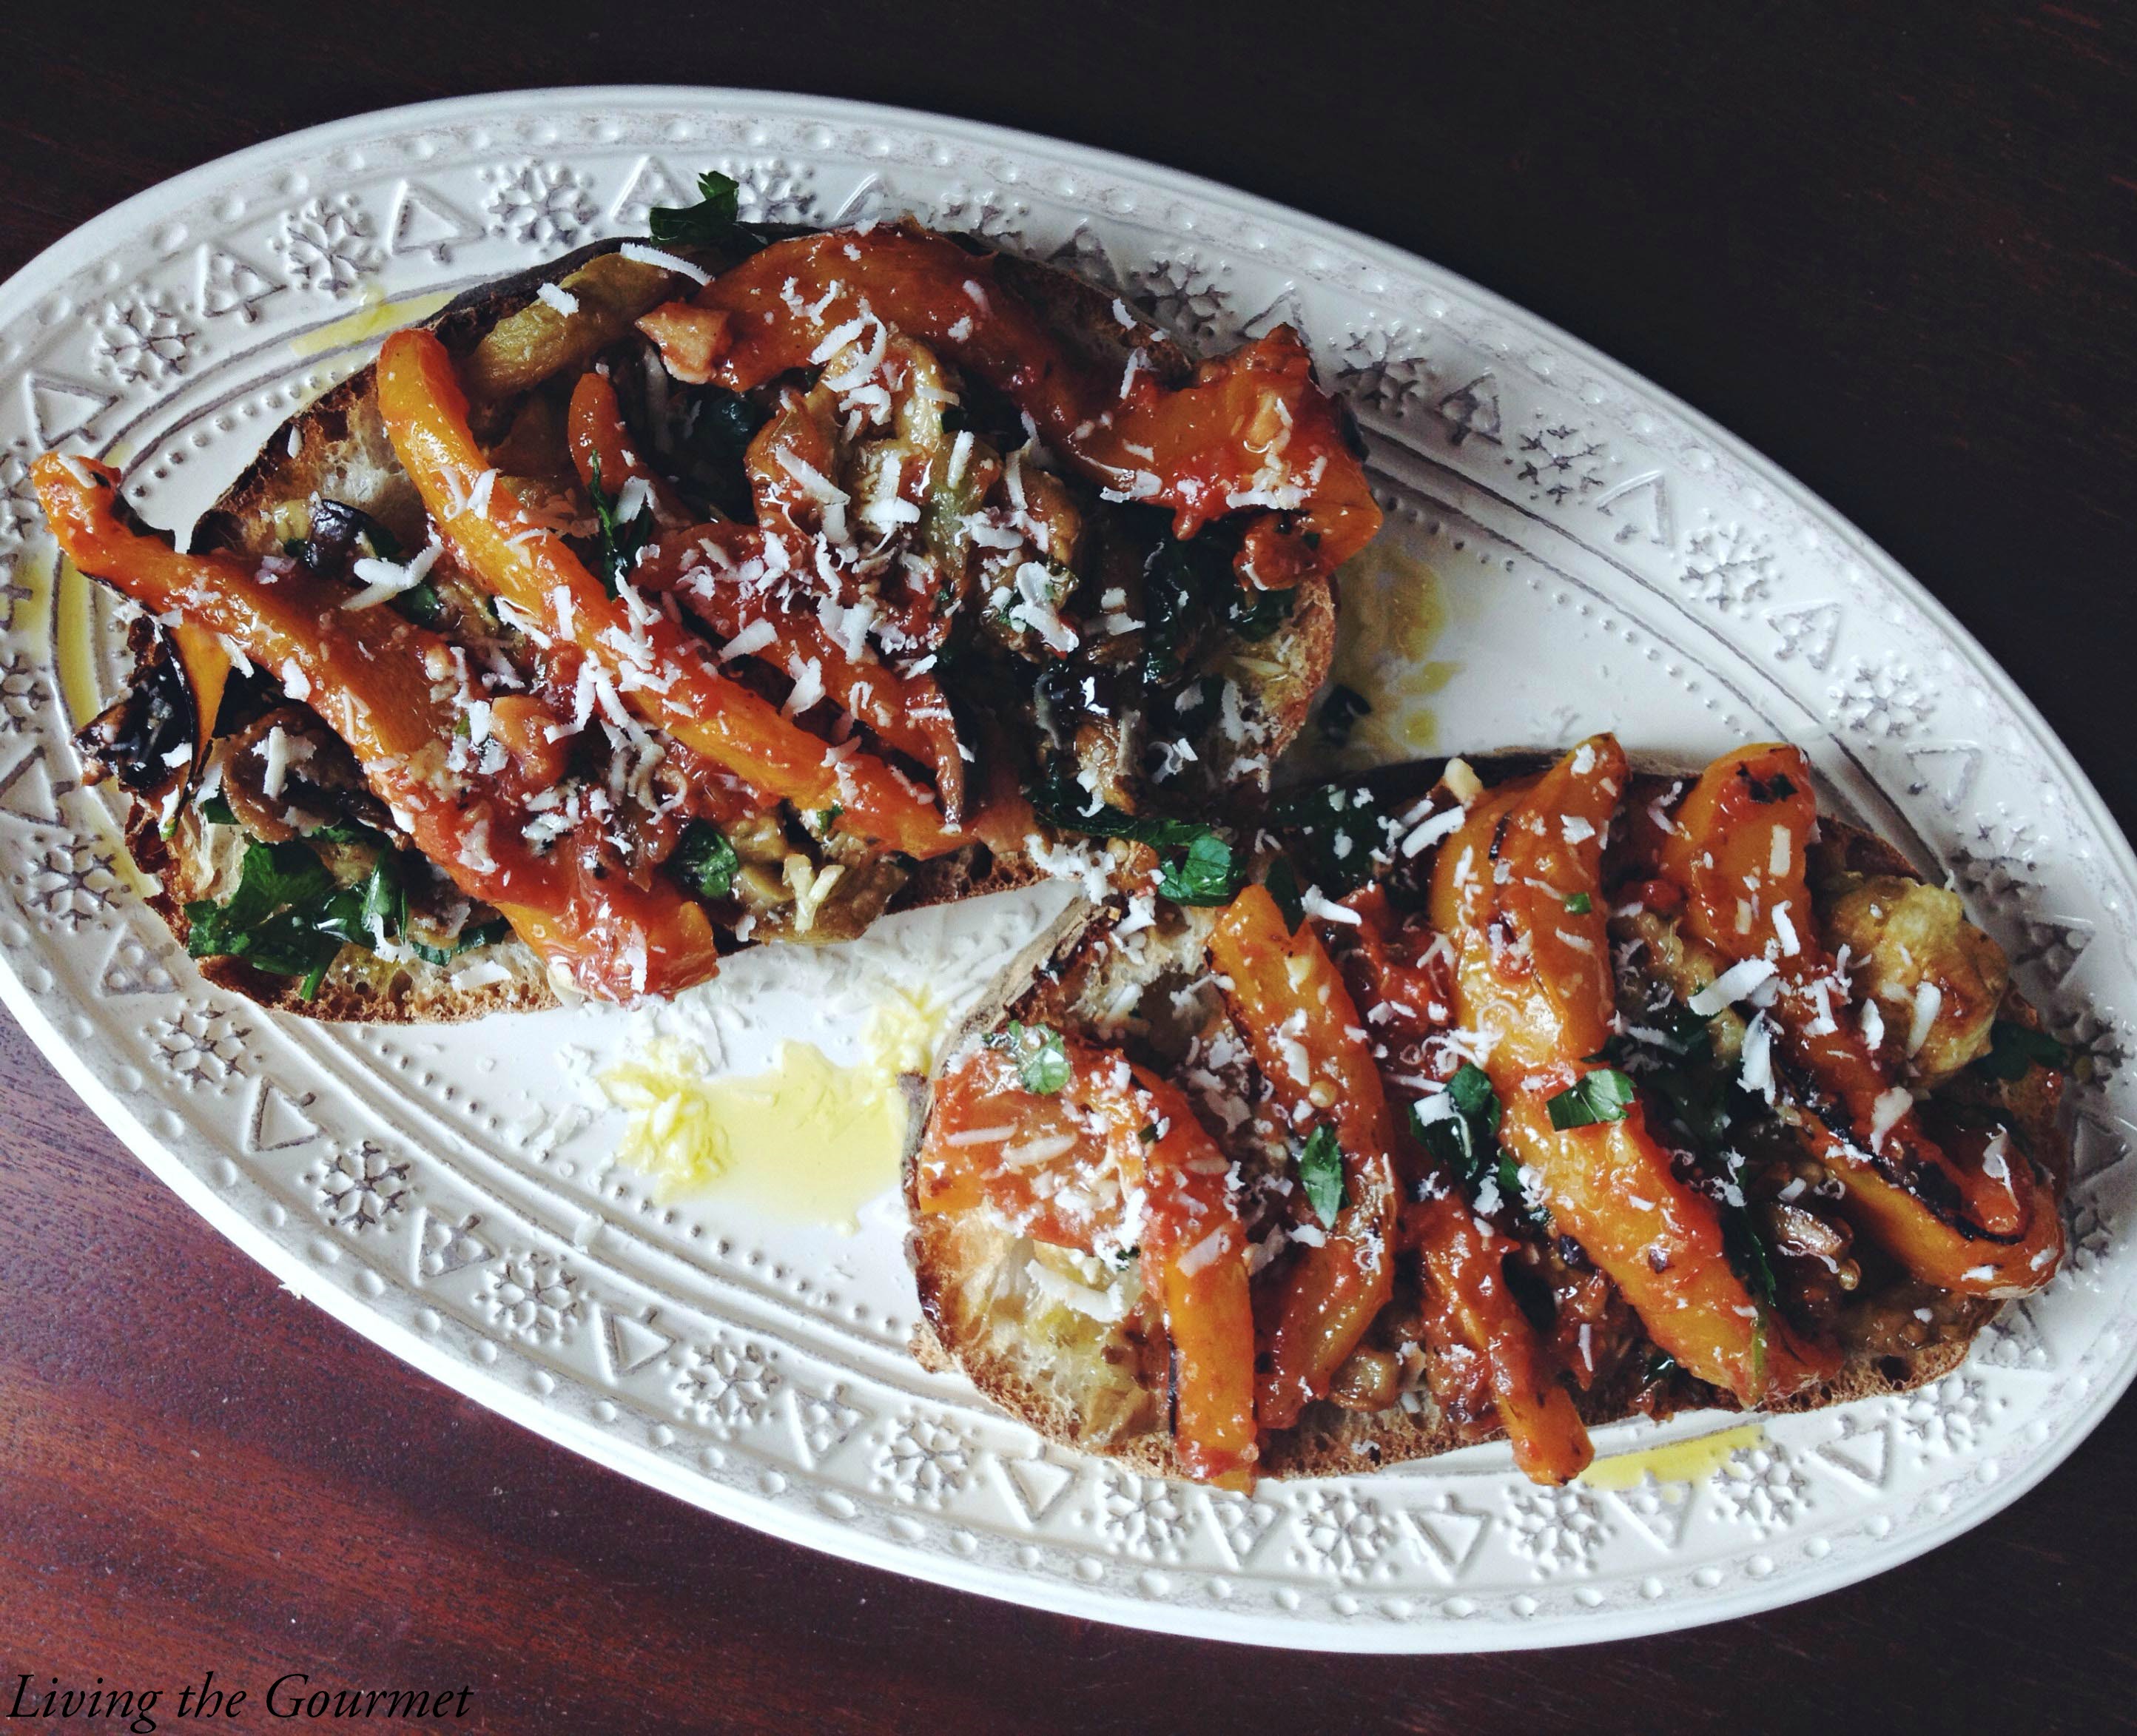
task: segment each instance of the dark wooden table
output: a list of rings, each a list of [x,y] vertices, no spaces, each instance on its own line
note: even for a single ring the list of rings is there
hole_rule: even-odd
[[[1644,371],[1779,460],[1921,576],[2035,697],[2127,824],[2137,818],[2137,762],[2122,743],[2137,631],[2137,7],[1998,3],[1814,7],[1315,5],[1266,35],[1239,8],[926,0],[747,8],[628,3],[465,9],[373,0],[361,7],[12,7],[0,37],[0,273],[135,190],[256,139],[366,109],[473,90],[653,78],[815,90],[1007,122],[1180,165],[1358,226],[1473,275]],[[21,1671],[166,1684],[310,1670],[321,1681],[470,1684],[469,1727],[509,1732],[1498,1729],[1762,1731],[1779,1726],[2039,1731],[2127,1727],[2134,1697],[2136,1404],[2125,1403],[2045,1486],[1962,1540],[1868,1584],[1757,1620],[1609,1648],[1473,1661],[1317,1658],[1196,1645],[1013,1609],[822,1559],[712,1519],[582,1462],[438,1388],[297,1301],[212,1233],[125,1154],[8,1025],[0,1067],[0,1697]]]

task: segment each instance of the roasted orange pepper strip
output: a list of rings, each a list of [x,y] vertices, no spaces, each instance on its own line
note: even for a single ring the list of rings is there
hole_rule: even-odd
[[[1392,1057],[1402,1048],[1453,1025],[1455,1004],[1453,950],[1434,934],[1398,927],[1385,887],[1372,883],[1342,901],[1359,918],[1341,961],[1357,1004],[1370,1009],[1367,1020],[1391,1057],[1380,1066],[1397,1131],[1396,1172],[1407,1195],[1400,1216],[1403,1244],[1418,1254],[1424,1269],[1428,1337],[1465,1347],[1479,1359],[1521,1470],[1537,1481],[1563,1482],[1577,1475],[1593,1457],[1592,1443],[1541,1337],[1504,1281],[1503,1259],[1508,1247],[1465,1204],[1455,1183],[1414,1138],[1404,1136],[1407,1097],[1391,1074],[1404,1072]]]
[[[1176,1357],[1176,1448],[1189,1475],[1228,1487],[1247,1489],[1258,1457],[1254,1368],[1254,1329],[1243,1228],[1228,1190],[1230,1165],[1177,1087],[1138,1067],[1133,1073],[1148,1118],[1117,1136],[1123,1175],[1144,1190],[1141,1252],[1146,1280],[1160,1295]]]
[[[1837,1352],[1800,1342],[1782,1319],[1758,1306],[1731,1267],[1714,1204],[1676,1177],[1667,1153],[1650,1136],[1637,1101],[1620,1120],[1560,1131],[1551,1126],[1548,1100],[1578,1082],[1609,1033],[1614,998],[1599,868],[1602,844],[1628,779],[1622,748],[1608,735],[1591,738],[1537,778],[1519,780],[1478,797],[1462,829],[1441,847],[1433,886],[1434,921],[1456,941],[1461,1024],[1492,1036],[1486,1067],[1503,1106],[1500,1139],[1523,1165],[1536,1169],[1555,1228],[1570,1235],[1627,1297],[1655,1342],[1693,1374],[1751,1404],[1789,1394],[1838,1369]]]
[[[1568,1482],[1593,1461],[1594,1447],[1575,1406],[1536,1328],[1504,1281],[1503,1262],[1507,1248],[1451,1189],[1433,1199],[1403,1207],[1404,1235],[1419,1251],[1425,1271],[1427,1306],[1434,1322],[1482,1359],[1500,1421],[1508,1435],[1517,1467],[1535,1481]]]
[[[1117,1052],[1063,1037],[1068,1076],[1058,1092],[1038,1093],[1024,1085],[1016,1057],[1005,1048],[975,1046],[939,1079],[917,1169],[918,1209],[927,1214],[990,1207],[1033,1239],[1091,1252],[1103,1234],[1139,1241],[1146,1281],[1160,1300],[1178,1362],[1174,1440],[1182,1466],[1192,1476],[1231,1487],[1248,1487],[1258,1455],[1253,1401],[1253,1328],[1241,1225],[1228,1191],[1229,1165],[1176,1088],[1130,1064]],[[1124,1222],[1128,1189],[1141,1192],[1140,1219]]]
[[[153,612],[178,615],[193,629],[219,638],[279,676],[291,696],[309,705],[352,749],[372,791],[405,820],[420,849],[470,896],[494,904],[531,946],[565,969],[586,992],[612,1000],[674,991],[714,975],[718,954],[705,912],[663,880],[640,890],[611,875],[605,885],[581,874],[578,849],[533,853],[520,830],[530,817],[504,778],[484,780],[449,771],[446,761],[458,717],[450,698],[438,698],[439,675],[451,669],[450,645],[385,609],[343,610],[346,596],[299,571],[264,583],[253,564],[227,554],[182,556],[160,538],[132,530],[117,516],[115,471],[89,460],[46,455],[32,470],[46,517],[64,551],[84,571],[108,580]]]
[[[1382,519],[1332,402],[1313,381],[1311,357],[1294,330],[1282,325],[1226,357],[1203,365],[1191,385],[1167,391],[1146,369],[1100,375],[999,280],[992,255],[971,254],[942,236],[885,227],[801,236],[773,244],[714,280],[695,299],[732,315],[729,347],[712,366],[715,379],[743,391],[815,360],[826,336],[872,315],[945,353],[1030,416],[1050,445],[1091,479],[1117,492],[1172,508],[1180,537],[1235,510],[1253,513],[1237,566],[1242,576],[1263,588],[1286,588],[1331,571],[1370,542]]]
[[[942,854],[960,845],[926,793],[849,743],[835,748],[786,718],[764,698],[720,674],[699,640],[631,590],[611,598],[558,536],[538,523],[486,460],[468,427],[467,401],[445,348],[432,333],[416,328],[388,337],[377,366],[380,410],[399,460],[421,494],[432,520],[479,581],[540,624],[543,631],[577,644],[602,668],[624,707],[751,784],[806,810],[843,809],[843,824],[916,858]]]
[[[573,390],[567,413],[567,439],[577,473],[589,492],[597,486],[613,501],[630,480],[641,481],[648,491],[649,508],[661,529],[673,529],[690,524],[693,517],[677,498],[672,488],[635,450],[611,381],[601,372],[590,370],[581,376]]]
[[[1784,1083],[1814,1148],[1847,1189],[1852,1213],[1918,1277],[1950,1291],[2006,1296],[2037,1291],[2052,1276],[2062,1246],[2062,1226],[2052,1198],[2023,1160],[2002,1165],[2002,1175],[1957,1162],[1923,1130],[1911,1100],[1852,1018],[1837,1017],[1838,970],[1824,945],[1807,880],[1808,852],[1818,819],[1807,757],[1795,746],[1772,743],[1730,753],[1714,762],[1681,802],[1659,850],[1661,873],[1686,893],[1682,920],[1688,933],[1731,963],[1756,959],[1772,964],[1779,982],[1772,1008],[1783,1051],[1805,1081]]]
[[[1257,1410],[1264,1427],[1290,1427],[1307,1402],[1325,1397],[1333,1377],[1390,1296],[1398,1194],[1393,1162],[1394,1137],[1385,1091],[1344,980],[1309,926],[1292,935],[1268,892],[1250,885],[1227,908],[1210,940],[1210,959],[1222,980],[1228,1005],[1278,1107],[1302,1132],[1317,1118],[1331,1121],[1341,1150],[1345,1201],[1322,1245],[1300,1245],[1258,1302],[1263,1350]]]

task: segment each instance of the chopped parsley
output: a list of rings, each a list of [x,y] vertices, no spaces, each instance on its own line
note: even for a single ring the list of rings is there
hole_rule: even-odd
[[[598,455],[593,459],[588,490],[597,524],[596,575],[608,595],[615,596],[652,534],[654,522],[650,508],[642,507],[626,525],[617,518],[616,508],[621,494],[611,495],[604,491]]]
[[[677,207],[655,207],[649,212],[649,232],[653,241],[664,246],[686,246],[718,247],[733,242],[740,233],[744,240],[755,240],[737,225],[739,184],[731,177],[713,169],[699,175],[699,202],[691,206]]]
[[[1584,1075],[1571,1087],[1550,1098],[1546,1106],[1554,1130],[1564,1131],[1624,1120],[1636,1098],[1633,1082],[1626,1073],[1605,1066]]]
[[[1130,839],[1163,852],[1181,851],[1180,858],[1165,863],[1157,889],[1161,895],[1180,904],[1210,906],[1228,903],[1244,883],[1245,867],[1239,853],[1217,828],[1196,821],[1132,815],[1098,800],[1059,761],[1044,779],[1028,792],[1039,815],[1061,830],[1093,837]]]
[[[1340,899],[1372,878],[1375,853],[1386,852],[1397,824],[1368,787],[1347,780],[1292,792],[1272,802],[1267,816],[1269,826],[1291,834],[1307,858],[1307,871],[1327,897]]]
[[[409,911],[402,853],[382,848],[363,880],[342,885],[308,844],[295,839],[272,844],[255,839],[246,847],[237,887],[223,903],[199,900],[186,906],[188,953],[193,957],[232,956],[266,974],[299,978],[301,998],[313,999],[340,949],[348,944],[374,950],[382,942],[402,938],[420,958],[442,965],[467,950],[504,939],[509,930],[502,919],[469,927],[444,944],[421,940],[408,931]],[[374,839],[368,829],[347,829]]]
[[[1016,1063],[1020,1080],[1025,1089],[1037,1095],[1056,1095],[1068,1084],[1072,1068],[1064,1038],[1059,1032],[1044,1025],[1029,1025],[1012,1019],[1004,1030],[987,1038],[986,1046],[1010,1053]]]
[[[1565,899],[1565,907],[1567,913],[1573,915],[1586,915],[1591,913],[1593,907],[1592,896],[1584,891],[1570,895]]]
[[[713,902],[729,897],[741,864],[737,853],[721,828],[704,819],[692,819],[686,824],[669,863],[694,895]]]
[[[1205,830],[1190,842],[1183,858],[1176,863],[1167,863],[1162,871],[1156,888],[1159,895],[1184,906],[1211,907],[1229,904],[1244,882],[1244,870],[1233,846],[1214,830]]]
[[[1447,1084],[1444,1099],[1453,1112],[1428,1121],[1423,1118],[1420,1104],[1411,1105],[1412,1126],[1428,1150],[1474,1194],[1489,1179],[1496,1180],[1502,1202],[1518,1211],[1526,1209],[1517,1166],[1497,1141],[1502,1108],[1487,1074],[1473,1063],[1464,1062]]]
[[[1297,1160],[1298,1174],[1309,1204],[1323,1225],[1332,1229],[1346,1200],[1341,1148],[1332,1127],[1324,1121],[1317,1125],[1309,1134]]]

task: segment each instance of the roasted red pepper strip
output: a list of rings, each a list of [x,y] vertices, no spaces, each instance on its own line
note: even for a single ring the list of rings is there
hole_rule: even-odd
[[[1577,1083],[1609,1033],[1614,998],[1599,868],[1602,844],[1628,779],[1623,751],[1612,737],[1597,736],[1538,777],[1516,780],[1478,797],[1462,829],[1440,847],[1433,887],[1434,921],[1457,942],[1461,1024],[1491,1038],[1486,1067],[1503,1106],[1500,1139],[1523,1165],[1535,1168],[1555,1228],[1570,1235],[1624,1294],[1655,1342],[1693,1374],[1751,1405],[1788,1395],[1838,1370],[1838,1352],[1801,1342],[1780,1317],[1758,1306],[1729,1265],[1716,1206],[1674,1174],[1669,1155],[1650,1136],[1637,1101],[1621,1119],[1560,1131],[1550,1122],[1548,1100]]]
[[[946,816],[953,823],[962,817],[966,780],[965,758],[947,698],[930,676],[903,674],[887,665],[850,658],[815,615],[800,612],[776,589],[742,581],[737,572],[754,562],[762,575],[767,532],[756,525],[724,523],[701,525],[661,537],[647,545],[633,571],[633,581],[643,591],[671,593],[723,639],[732,639],[760,621],[770,624],[777,636],[755,654],[791,675],[796,663],[815,663],[826,695],[885,742],[932,770]]]
[[[596,487],[613,503],[630,480],[640,481],[648,491],[648,508],[662,530],[689,526],[693,518],[665,479],[644,461],[635,448],[611,381],[601,372],[591,370],[582,375],[573,389],[567,413],[567,440],[580,480],[591,491]]]
[[[520,829],[530,817],[506,779],[475,780],[445,766],[458,717],[450,698],[437,698],[440,673],[450,672],[450,646],[385,609],[344,610],[345,596],[298,571],[263,583],[253,564],[228,554],[181,556],[161,539],[129,529],[115,512],[117,473],[92,461],[47,455],[32,467],[41,504],[61,546],[83,571],[108,580],[147,608],[235,645],[251,661],[276,673],[292,696],[309,705],[352,749],[372,791],[405,820],[418,847],[469,896],[494,904],[538,953],[564,967],[586,993],[615,1000],[673,992],[714,975],[718,954],[705,912],[663,880],[640,890],[611,875],[604,884],[581,873],[582,851],[563,848],[538,855],[527,846]]]
[[[1322,1246],[1300,1244],[1257,1301],[1263,1350],[1257,1410],[1264,1427],[1290,1427],[1307,1402],[1326,1397],[1334,1375],[1390,1296],[1398,1195],[1393,1161],[1394,1136],[1384,1088],[1344,980],[1309,926],[1292,935],[1267,890],[1250,885],[1226,908],[1209,942],[1211,963],[1225,983],[1224,999],[1278,1107],[1302,1132],[1316,1118],[1331,1121],[1341,1151],[1345,1202]]]
[[[1120,494],[1172,508],[1180,537],[1235,510],[1253,513],[1237,565],[1242,577],[1263,588],[1287,588],[1330,572],[1370,541],[1382,519],[1334,405],[1313,380],[1311,357],[1293,329],[1282,325],[1226,357],[1202,365],[1191,385],[1170,391],[1132,366],[1124,377],[1096,372],[1004,284],[991,255],[971,254],[944,238],[888,226],[864,233],[843,230],[776,242],[717,278],[695,299],[732,315],[729,348],[713,365],[714,379],[742,391],[815,362],[827,337],[872,315],[946,354],[1027,412],[1051,446],[1093,480]]]
[[[1504,1279],[1506,1247],[1450,1187],[1433,1199],[1404,1204],[1402,1215],[1404,1239],[1416,1248],[1424,1266],[1429,1325],[1477,1354],[1485,1366],[1500,1422],[1507,1432],[1517,1467],[1535,1481],[1568,1482],[1593,1461],[1594,1447],[1550,1354]]]
[[[575,642],[602,668],[624,707],[757,787],[809,810],[839,807],[851,829],[918,858],[943,854],[964,841],[947,828],[928,794],[850,744],[835,748],[786,718],[767,699],[719,673],[701,641],[632,591],[611,598],[557,535],[538,524],[485,460],[467,425],[467,401],[443,344],[430,332],[414,328],[388,337],[377,364],[379,406],[398,458],[421,494],[433,522],[479,581],[536,621],[545,633]]]
[[[1690,935],[1730,962],[1764,959],[1779,980],[1771,1009],[1783,1051],[1799,1078],[1779,1082],[1795,1103],[1813,1147],[1847,1189],[1850,1213],[1917,1276],[1950,1291],[2003,1296],[2036,1291],[2052,1277],[2062,1247],[2062,1226],[2051,1195],[2023,1160],[2001,1165],[2002,1175],[1956,1161],[1923,1130],[1911,1099],[1851,1018],[1831,1016],[1838,972],[1825,946],[1807,881],[1808,852],[1818,821],[1807,757],[1796,747],[1774,743],[1738,751],[1716,761],[1679,804],[1658,850],[1662,874],[1685,892],[1682,920]]]
[[[1178,1360],[1175,1439],[1179,1460],[1190,1476],[1234,1488],[1249,1486],[1258,1456],[1253,1401],[1253,1330],[1242,1228],[1228,1191],[1229,1164],[1176,1088],[1130,1064],[1117,1052],[1063,1037],[1068,1076],[1058,1092],[1038,1093],[1024,1085],[1016,1056],[1006,1048],[975,1046],[939,1079],[917,1169],[918,1208],[925,1214],[990,1207],[1033,1239],[1092,1252],[1102,1236],[1139,1241],[1146,1282],[1159,1299]],[[1132,1223],[1124,1221],[1128,1189],[1140,1191],[1141,1216]]]

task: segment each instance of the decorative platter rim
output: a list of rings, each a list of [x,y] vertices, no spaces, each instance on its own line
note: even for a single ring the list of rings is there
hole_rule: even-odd
[[[95,443],[122,403],[148,428],[224,370],[268,421],[238,429],[235,391],[148,435],[129,482],[183,494],[184,435],[228,474],[295,401],[303,343],[343,326],[372,293],[499,275],[533,251],[620,228],[640,182],[723,150],[772,164],[747,196],[859,214],[865,195],[1044,250],[1044,219],[1075,220],[1056,255],[1088,238],[1108,270],[1146,241],[1157,250],[1122,286],[1203,335],[1302,313],[1320,357],[1356,397],[1419,547],[1492,552],[1567,625],[1562,661],[1630,646],[1696,698],[1664,728],[1828,719],[1835,780],[1905,821],[1969,890],[2013,903],[2042,979],[2077,994],[2055,1005],[2106,1058],[2083,1110],[2108,1154],[2082,1180],[2099,1243],[2045,1328],[1915,1420],[1893,1400],[1849,1408],[1830,1439],[1797,1418],[1700,1485],[1660,1481],[1531,1510],[1492,1505],[1497,1470],[1468,1453],[1455,1468],[1303,1484],[1238,1508],[1029,1445],[950,1383],[913,1375],[881,1416],[868,1413],[897,1311],[884,1306],[874,1337],[830,1321],[830,1296],[727,1282],[736,1319],[673,1272],[698,1254],[656,1234],[643,1192],[593,1208],[551,1150],[533,1160],[523,1200],[452,1217],[360,1141],[349,1216],[348,1154],[240,1042],[285,1036],[280,1021],[225,1040],[184,1024],[197,1010],[155,951],[152,917],[82,866],[15,873],[0,933],[0,996],[75,1091],[183,1199],[298,1293],[449,1387],[613,1469],[776,1536],[936,1583],[1113,1622],[1261,1644],[1380,1652],[1515,1649],[1629,1636],[1747,1614],[1841,1587],[1912,1558],[2005,1507],[2067,1456],[2137,1375],[2131,1257],[2111,1233],[2130,1194],[2121,1000],[2136,992],[2129,915],[2137,862],[2097,792],[2011,678],[1914,578],[1790,476],[1662,390],[1502,299],[1388,244],[1189,174],[1010,129],[864,103],[733,89],[630,85],[494,93],[353,116],[256,145],[146,190],[51,246],[0,288],[0,441],[56,428],[53,403],[105,401],[58,437]],[[51,584],[39,605],[27,535],[0,541],[10,680],[32,703],[0,712],[0,805],[36,770],[48,791],[36,815],[3,806],[12,853],[80,829],[94,799],[66,777]],[[2001,743],[2029,752],[2053,837],[1989,803]],[[433,1118],[468,1157],[438,1170],[442,1195],[496,1163],[469,1106]],[[156,1007],[205,1067],[152,1085],[140,1059]],[[73,287],[102,271],[103,313],[62,364]],[[375,1087],[411,1061],[382,1039],[334,1051]],[[234,192],[280,169],[291,184],[268,233]],[[1998,1421],[2056,1367],[2092,1371],[2073,1393],[2059,1377],[2027,1427]],[[249,1132],[220,1148],[199,1130],[249,1093]],[[1469,1593],[1472,1565],[1501,1548],[1521,1573]],[[630,1359],[695,1307],[699,1340]],[[1859,1447],[1881,1430],[1877,1486],[1914,1490],[1877,1507]],[[85,1018],[142,1010],[130,1053]],[[1872,654],[1828,686],[1843,622]],[[231,211],[202,238],[176,218],[221,195]],[[276,1045],[328,1087],[328,1043]],[[1695,1511],[1726,1541],[1672,1559]],[[466,144],[433,173],[413,151],[433,134]],[[1893,654],[1920,639],[1951,689]],[[489,1287],[451,1311],[441,1288],[472,1273]],[[382,223],[376,157],[392,158],[398,189]],[[277,342],[202,353],[254,323]],[[521,1210],[522,1250],[494,1245],[503,1216]],[[36,654],[20,617],[41,605],[47,645]],[[1015,1467],[1064,1477],[1041,1501]],[[347,1092],[350,1126],[370,1128],[359,1081]],[[310,1134],[268,1140],[269,1113]],[[1142,200],[1165,207],[1161,248]],[[757,1434],[776,1417],[786,1457]],[[322,365],[362,360],[355,339]]]

